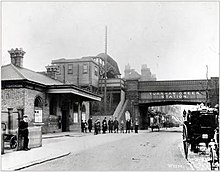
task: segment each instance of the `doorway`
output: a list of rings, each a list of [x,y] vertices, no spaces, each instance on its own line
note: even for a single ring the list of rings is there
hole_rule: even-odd
[[[62,132],[70,131],[69,130],[69,119],[68,121],[69,117],[68,119],[69,115],[68,110],[62,110]]]

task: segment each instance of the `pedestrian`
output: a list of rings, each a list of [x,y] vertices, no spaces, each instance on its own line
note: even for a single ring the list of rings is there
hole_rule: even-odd
[[[95,122],[94,127],[94,134],[96,135],[100,133],[100,122],[98,118]]]
[[[120,132],[123,133],[124,133],[124,122],[125,121],[121,120],[120,127]]]
[[[126,124],[126,133],[130,133],[130,128],[131,122],[130,124],[130,119],[127,119]]]
[[[89,118],[88,123],[88,129],[90,133],[92,129],[92,118]]]
[[[98,130],[99,135],[101,132],[101,124],[99,118],[97,122]]]
[[[29,135],[28,126],[28,119],[27,115],[24,115],[22,120],[19,122],[19,126],[18,131],[19,139],[20,137],[22,141],[23,139],[23,143],[22,143],[23,145],[22,150],[23,150],[27,151],[30,150],[28,147],[29,140],[28,135]]]
[[[138,119],[136,117],[135,124],[135,133],[138,133],[138,125],[139,127]]]
[[[103,135],[104,134],[105,134],[107,130],[107,123],[106,116],[102,122]]]
[[[117,118],[116,116],[113,124],[114,126],[114,133],[116,133],[117,132],[118,134],[118,127],[119,123],[117,119]]]
[[[86,134],[87,132],[88,124],[85,119],[84,124],[84,130]]]
[[[98,130],[97,121],[97,119],[94,124],[94,135],[97,135],[98,134]]]
[[[113,119],[112,121],[111,116],[108,122],[109,132],[110,133],[114,132],[113,131]]]
[[[130,129],[132,133],[133,131],[133,122],[131,118],[130,120]]]
[[[81,132],[85,132],[84,131],[85,126],[83,120],[81,120]]]

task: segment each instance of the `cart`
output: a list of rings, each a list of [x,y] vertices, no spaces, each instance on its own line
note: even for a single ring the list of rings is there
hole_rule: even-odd
[[[158,129],[158,132],[162,126],[161,119],[159,115],[154,115],[156,116],[150,117],[150,127],[153,132],[153,129],[156,128]]]
[[[215,132],[216,127],[217,129],[217,117],[215,116],[219,115],[212,109],[210,108],[206,108],[204,109],[200,109],[193,111],[188,111],[187,116],[186,114],[185,120],[183,124],[183,144],[185,156],[186,160],[188,157],[188,151],[190,146],[192,152],[197,153],[198,153],[199,147],[199,143],[205,143],[207,148],[208,148],[209,142],[213,139]]]
[[[15,149],[17,146],[17,134],[16,133],[12,134],[13,132],[12,131],[8,131],[8,133],[5,133],[6,129],[6,124],[5,123],[1,123],[3,130],[3,134],[2,132],[3,136],[3,141],[9,143],[11,149]]]

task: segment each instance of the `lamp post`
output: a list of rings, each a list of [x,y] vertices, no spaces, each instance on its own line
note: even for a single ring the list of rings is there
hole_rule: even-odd
[[[107,76],[107,26],[105,26],[105,63],[104,67],[105,73],[105,77],[104,82],[105,80],[104,93],[104,115],[106,115],[106,101],[107,87],[106,89],[107,82],[106,84],[107,80],[106,82]]]

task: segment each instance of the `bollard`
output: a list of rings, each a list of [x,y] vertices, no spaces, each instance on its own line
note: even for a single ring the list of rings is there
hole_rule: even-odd
[[[1,154],[4,154],[4,131],[2,127],[1,130]]]

